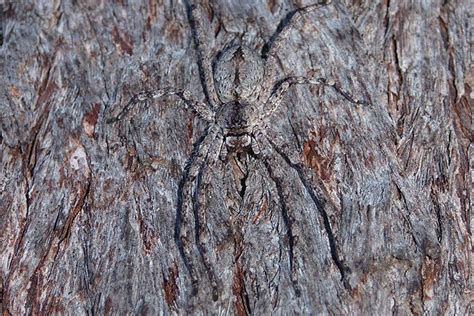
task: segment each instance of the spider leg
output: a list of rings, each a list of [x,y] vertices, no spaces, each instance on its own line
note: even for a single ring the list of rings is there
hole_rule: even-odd
[[[282,209],[283,220],[287,228],[287,233],[289,249],[289,254],[290,276],[295,292],[298,297],[301,296],[301,292],[300,288],[298,284],[298,279],[297,274],[298,268],[295,259],[295,249],[297,238],[294,234],[293,223],[294,223],[294,219],[290,212],[287,204],[285,199],[285,195],[283,181],[281,178],[282,177],[273,171],[272,164],[273,164],[272,160],[271,155],[268,155],[263,161],[264,164],[270,177],[276,186],[280,204]]]
[[[193,100],[189,91],[183,90],[175,90],[171,88],[164,88],[153,90],[143,91],[133,96],[128,103],[115,118],[110,119],[108,122],[113,123],[122,119],[123,119],[134,106],[142,102],[150,101],[150,100],[162,97],[166,95],[176,95],[201,118],[209,122],[214,122],[215,112],[212,108],[205,103],[198,101]]]
[[[311,12],[322,7],[330,4],[332,0],[326,0],[299,8],[298,8],[287,13],[286,16],[282,19],[274,33],[262,48],[261,55],[265,59],[275,58],[275,54],[283,44],[283,42],[289,34],[290,30],[303,18],[304,14]]]
[[[186,165],[178,187],[177,215],[175,230],[175,239],[185,264],[190,274],[193,288],[193,293],[196,294],[197,290],[198,279],[196,269],[193,262],[191,233],[190,230],[190,218],[193,211],[193,205],[194,201],[189,201],[194,198],[193,191],[193,184],[196,178],[199,174],[205,161],[210,148],[218,133],[218,129],[214,125],[207,131],[205,135],[194,144],[193,152]]]
[[[193,199],[194,203],[193,207],[196,223],[196,237],[197,247],[199,251],[210,281],[211,283],[213,300],[217,302],[218,296],[218,288],[217,279],[208,254],[212,250],[208,245],[206,209],[200,206],[205,204],[207,196],[206,193],[211,184],[211,178],[207,176],[207,172],[214,167],[215,163],[219,160],[220,148],[223,142],[223,136],[219,133],[213,144],[209,150],[205,161],[198,175],[198,179],[195,190]],[[203,194],[200,190],[204,190]]]
[[[215,109],[219,103],[213,80],[212,61],[210,48],[208,46],[206,36],[210,32],[205,30],[204,29],[202,23],[204,20],[203,12],[199,6],[192,4],[188,0],[184,2],[187,10],[188,20],[191,28],[193,40],[196,48],[199,72],[202,86],[206,99],[213,109]]]
[[[334,81],[330,81],[324,78],[318,78],[314,79],[303,77],[288,77],[276,83],[273,88],[272,92],[264,106],[265,112],[260,119],[270,115],[277,110],[281,103],[285,95],[289,88],[297,84],[309,84],[314,85],[327,86],[332,88],[350,102],[354,104],[363,105],[367,105],[368,102],[354,98],[351,93],[346,91],[341,88],[339,84]]]
[[[341,275],[341,279],[345,287],[349,289],[350,286],[347,280],[346,273],[351,271],[340,257],[337,249],[336,240],[330,224],[329,216],[325,208],[333,207],[330,201],[326,198],[327,194],[324,190],[322,184],[318,187],[314,188],[311,184],[312,180],[306,175],[309,173],[301,163],[296,163],[291,160],[295,160],[290,150],[284,145],[282,145],[282,138],[275,133],[273,133],[267,129],[266,132],[272,135],[265,135],[266,144],[271,147],[271,149],[284,159],[287,165],[296,171],[301,182],[307,191],[323,220],[323,224],[327,234],[331,256]]]
[[[261,54],[262,58],[266,60],[266,64],[265,66],[267,75],[268,78],[272,78],[277,66],[277,53],[280,49],[291,31],[297,23],[299,23],[305,14],[320,8],[331,3],[331,0],[328,0],[302,7],[289,12],[281,21],[277,27],[277,29],[267,42],[262,48]],[[264,83],[264,91],[271,92],[270,87],[271,89],[272,82],[268,81]]]

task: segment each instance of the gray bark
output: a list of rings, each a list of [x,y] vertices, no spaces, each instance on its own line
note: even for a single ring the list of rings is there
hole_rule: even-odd
[[[206,215],[210,262],[219,281],[219,298],[213,302],[209,280],[197,248],[193,250],[199,275],[198,292],[193,294],[190,277],[175,240],[179,182],[194,144],[202,135],[206,125],[171,96],[140,107],[117,124],[106,124],[134,94],[146,88],[170,86],[191,90],[197,99],[204,100],[185,4],[179,1],[40,1],[7,2],[3,7],[3,43],[0,49],[0,125],[1,192],[0,199],[0,289],[2,314],[111,314],[202,313],[267,314],[434,314],[463,315],[472,312],[472,242],[470,193],[471,113],[472,74],[469,67],[469,1],[337,1],[306,16],[289,35],[280,55],[279,77],[314,74],[334,79],[355,96],[371,100],[369,106],[354,106],[329,89],[300,86],[291,90],[280,109],[270,119],[270,129],[279,134],[305,167],[308,189],[295,169],[277,154],[271,164],[272,178],[262,160],[249,158],[245,178],[232,161],[207,170],[200,200]],[[209,44],[215,53],[235,38],[259,50],[288,11],[309,3],[285,1],[246,1],[205,1]],[[290,277],[290,246],[292,242],[301,296],[297,296]],[[327,199],[324,209],[318,211],[310,190]],[[288,239],[285,210],[293,220],[294,241]]]

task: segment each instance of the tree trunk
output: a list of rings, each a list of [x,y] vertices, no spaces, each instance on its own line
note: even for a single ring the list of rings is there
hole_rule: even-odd
[[[133,95],[144,89],[171,87],[189,89],[195,99],[205,101],[186,4],[179,1],[38,1],[14,1],[3,5],[1,64],[0,293],[2,314],[182,314],[186,313],[283,314],[434,314],[463,315],[472,313],[472,245],[469,158],[472,146],[471,103],[472,74],[469,69],[469,1],[336,1],[306,14],[290,31],[278,53],[277,80],[290,76],[324,77],[336,81],[356,98],[368,100],[368,105],[354,105],[330,87],[297,86],[291,89],[281,105],[268,120],[268,135],[278,134],[270,160],[243,154],[231,157],[228,162],[204,163],[196,179],[185,178],[193,151],[204,134],[207,125],[172,96],[139,105],[123,119],[110,125],[107,121],[123,109]],[[205,14],[200,22],[213,55],[233,41],[260,50],[291,11],[311,1],[208,1],[201,4]],[[183,229],[191,231],[191,242],[184,245],[178,235]],[[198,280],[193,286],[189,266],[193,262]],[[185,214],[187,205],[193,205],[197,212]],[[210,285],[213,274],[217,281],[217,291]]]

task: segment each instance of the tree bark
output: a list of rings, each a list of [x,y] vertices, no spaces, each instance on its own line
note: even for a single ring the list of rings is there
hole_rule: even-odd
[[[207,221],[203,225],[211,268],[218,281],[218,297],[213,297],[209,277],[197,244],[190,250],[199,276],[195,292],[175,234],[180,228],[177,207],[184,171],[196,143],[202,136],[207,125],[171,96],[138,106],[127,118],[113,124],[107,124],[139,90],[169,86],[188,89],[196,99],[204,100],[190,24],[182,1],[38,1],[7,2],[3,6],[0,93],[1,120],[0,139],[1,174],[0,185],[0,289],[2,314],[183,314],[187,313],[282,314],[429,314],[466,315],[472,312],[472,219],[470,199],[472,82],[469,1],[336,1],[306,15],[291,31],[279,53],[278,80],[292,75],[330,77],[356,97],[370,101],[366,106],[354,106],[330,88],[299,86],[292,89],[279,109],[268,119],[269,133],[278,133],[288,152],[266,161],[243,155],[244,168],[238,168],[236,159],[203,168],[201,186],[196,198]],[[312,2],[308,1],[210,1],[202,2],[207,43],[214,54],[233,41],[260,50],[289,12]],[[187,228],[196,234],[194,222]]]

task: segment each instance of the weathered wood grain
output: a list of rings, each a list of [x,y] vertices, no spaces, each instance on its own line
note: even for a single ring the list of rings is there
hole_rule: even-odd
[[[197,249],[195,260],[200,277],[198,293],[193,295],[190,277],[175,241],[177,189],[194,142],[203,134],[205,125],[171,96],[136,109],[127,119],[110,125],[105,122],[119,112],[135,92],[148,88],[170,86],[191,90],[196,98],[204,100],[188,18],[182,1],[41,1],[7,1],[3,6],[3,43],[0,49],[0,290],[2,314],[183,314],[187,313],[282,314],[433,314],[464,315],[472,313],[472,222],[471,201],[472,110],[471,7],[468,1],[337,1],[307,15],[291,33],[279,54],[278,79],[291,75],[312,75],[333,78],[357,97],[371,101],[369,106],[354,106],[329,88],[298,87],[291,90],[280,109],[269,120],[270,131],[280,134],[290,153],[290,165],[277,153],[269,164],[250,158],[242,172],[234,163],[220,164],[204,169],[200,207],[206,210],[207,238],[212,266],[219,281],[219,299],[213,302],[209,281]],[[311,1],[223,1],[202,2],[208,15],[203,24],[208,30],[209,45],[215,53],[234,39],[260,50],[288,12]],[[297,296],[291,280],[290,245],[294,250],[294,259],[301,296]],[[312,194],[325,197],[325,207],[318,211]],[[287,238],[287,219],[293,220],[294,241]],[[291,167],[301,161],[304,169]]]

